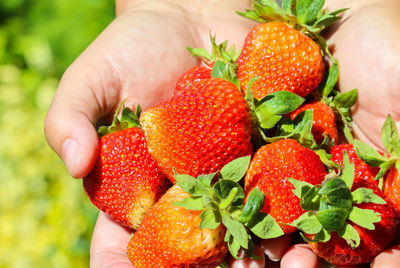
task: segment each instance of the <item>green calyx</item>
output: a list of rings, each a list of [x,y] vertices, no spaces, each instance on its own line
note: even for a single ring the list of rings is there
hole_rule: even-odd
[[[352,140],[356,153],[360,159],[366,163],[371,166],[375,166],[381,169],[375,178],[380,180],[380,187],[382,187],[383,180],[382,179],[387,171],[394,166],[400,174],[400,142],[399,133],[395,121],[391,115],[388,115],[382,127],[381,132],[382,143],[387,151],[386,153],[382,155],[373,148],[365,143],[355,139]]]
[[[222,78],[231,82],[233,82],[240,90],[240,84],[237,78],[236,74],[237,66],[236,62],[240,54],[240,51],[237,52],[234,45],[228,48],[228,42],[227,40],[219,44],[216,43],[215,38],[215,34],[214,36],[210,34],[210,39],[212,47],[211,55],[207,50],[203,48],[196,48],[186,47],[193,56],[202,58],[201,59],[208,65],[215,62],[212,72],[212,77]]]
[[[227,40],[219,44],[216,43],[216,38],[214,34],[214,36],[210,34],[210,39],[212,47],[212,51],[210,55],[206,49],[202,48],[196,48],[186,47],[193,56],[202,58],[203,59],[209,62],[213,62],[219,60],[227,64],[232,64],[234,65],[240,54],[240,50],[238,53],[234,45],[228,48],[228,42]]]
[[[233,257],[238,258],[238,252],[242,247],[249,257],[255,257],[252,253],[253,244],[251,238],[251,233],[261,238],[265,239],[277,237],[283,235],[283,231],[271,216],[260,212],[264,204],[264,195],[258,188],[254,188],[250,193],[246,203],[243,205],[245,196],[242,188],[238,182],[242,179],[248,168],[250,161],[250,156],[246,156],[234,160],[226,165],[218,172],[206,175],[201,175],[196,178],[183,174],[175,174],[176,183],[184,191],[190,194],[191,196],[173,204],[191,210],[197,210],[202,211],[200,215],[201,221],[200,228],[216,229],[222,223],[227,229],[225,237],[225,241]]]
[[[359,247],[360,241],[360,236],[353,226],[355,224],[364,228],[371,230],[375,229],[374,223],[381,222],[380,214],[370,209],[362,209],[355,206],[356,204],[365,203],[385,204],[385,200],[373,193],[372,189],[360,187],[351,192],[354,178],[354,164],[350,164],[348,156],[345,151],[343,168],[338,176],[325,180],[322,184],[318,186],[288,178],[295,188],[293,191],[296,196],[300,198],[300,204],[303,209],[308,210],[290,225],[295,226],[305,234],[314,235],[313,240],[309,239],[302,235],[305,240],[311,242],[326,242],[330,240],[331,233],[335,232],[341,237],[353,248]]]
[[[126,107],[123,106],[124,102],[124,100],[118,107],[114,115],[114,117],[111,125],[109,126],[101,126],[98,130],[98,135],[101,137],[116,131],[120,131],[126,129],[134,127],[140,127],[140,125],[139,118],[142,111],[140,105],[137,105],[136,110],[134,113],[130,108]],[[121,116],[122,117],[118,118],[120,112],[122,108]]]
[[[325,80],[321,85],[319,89],[322,97],[320,100],[332,108],[336,116],[342,123],[344,128],[351,128],[352,120],[351,113],[351,108],[356,104],[358,97],[358,89],[353,89],[347,92],[341,93],[334,88],[337,83],[339,76],[338,63],[336,59],[332,59],[332,63],[329,69],[328,74]]]
[[[236,12],[240,15],[258,22],[263,23],[273,21],[281,21],[286,23],[292,27],[303,32],[318,43],[328,55],[330,55],[325,40],[318,34],[324,29],[340,19],[339,14],[346,10],[346,8],[328,12],[323,8],[325,0],[282,0],[280,5],[274,0],[253,0],[252,5],[253,9],[242,12]]]

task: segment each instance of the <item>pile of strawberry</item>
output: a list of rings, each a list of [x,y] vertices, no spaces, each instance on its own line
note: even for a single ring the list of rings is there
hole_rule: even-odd
[[[284,0],[281,7],[273,0],[253,1],[253,9],[239,14],[260,22],[249,33],[239,54],[232,48],[227,49],[227,42],[217,45],[211,37],[213,49],[211,55],[203,49],[189,49],[194,55],[203,57],[203,64],[189,70],[181,76],[171,98],[143,112],[139,106],[135,112],[121,106],[117,111],[112,126],[100,128],[100,152],[94,168],[83,181],[84,189],[94,204],[123,225],[134,230],[127,249],[128,256],[135,267],[193,267],[200,265],[211,267],[221,265],[228,253],[237,259],[239,250],[244,250],[247,256],[254,257],[252,237],[268,239],[299,231],[304,239],[319,256],[336,265],[353,265],[369,262],[392,243],[398,229],[400,206],[400,139],[393,119],[389,115],[382,129],[382,140],[388,152],[379,152],[350,136],[351,122],[350,109],[357,101],[357,90],[340,93],[334,88],[338,78],[337,60],[333,59],[319,33],[326,27],[339,19],[340,10],[329,13],[322,9],[324,0]]]

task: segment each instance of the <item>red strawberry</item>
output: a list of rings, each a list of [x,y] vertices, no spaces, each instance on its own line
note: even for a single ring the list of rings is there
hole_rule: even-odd
[[[387,200],[376,184],[356,175],[354,164],[351,164],[349,158],[346,154],[340,176],[332,177],[326,180],[320,185],[307,184],[299,181],[289,180],[296,187],[294,192],[300,199],[301,207],[308,211],[300,216],[293,224],[306,234],[306,239],[315,253],[326,260],[336,265],[351,266],[370,262],[377,255],[390,245],[395,236],[399,220],[393,206]]]
[[[393,167],[389,169],[385,175],[384,180],[383,190],[385,195],[395,207],[397,212],[399,216],[400,214],[400,174],[398,170],[394,167]]]
[[[128,113],[125,107],[123,111],[123,117],[121,121],[116,119],[105,136],[100,137],[100,149],[96,163],[90,174],[83,179],[83,185],[87,194],[95,206],[112,216],[115,220],[128,227],[135,229],[138,227],[144,215],[167,189],[168,181],[148,152],[144,132],[124,117]]]
[[[138,268],[157,267],[196,267],[192,265],[203,265],[209,267],[215,267],[222,261],[228,250],[227,244],[224,241],[226,229],[222,224],[214,230],[206,229],[200,229],[200,211],[190,210],[171,204],[190,196],[179,187],[175,185],[168,190],[146,215],[142,223],[138,229],[133,235],[128,245],[128,256],[133,265]]]
[[[143,113],[140,120],[148,142],[149,151],[161,168],[173,182],[174,169],[178,172],[195,176],[214,172],[232,160],[241,156],[250,155],[252,151],[251,138],[251,114],[247,103],[235,85],[220,78],[210,78],[192,82],[183,92],[156,106]]]
[[[319,45],[304,34],[282,22],[270,22],[257,25],[252,29],[246,38],[242,51],[238,60],[238,66],[237,73],[240,83],[244,90],[252,77],[261,77],[253,83],[251,89],[255,98],[260,99],[270,93],[283,90],[295,93],[303,97],[307,95],[318,86],[324,76],[325,66]]]
[[[180,92],[184,90],[188,87],[194,82],[203,79],[211,78],[212,67],[211,67],[204,65],[200,65],[192,68],[183,74],[179,79],[176,86],[174,93],[174,95],[180,94]]]
[[[271,216],[259,212],[265,197],[257,187],[249,195],[248,202],[243,205],[244,193],[238,181],[244,176],[250,161],[250,155],[234,160],[226,165],[216,174],[201,175],[197,178],[184,174],[175,176],[176,184],[168,190],[146,215],[138,230],[134,233],[128,245],[128,255],[134,267],[215,267],[221,262],[228,250],[236,257],[242,248],[248,257],[253,256],[254,245],[251,239],[250,232],[259,237],[265,239],[277,237],[284,234]],[[216,182],[212,184],[215,178]]]
[[[283,139],[276,142],[261,147],[255,154],[245,177],[245,191],[247,195],[255,186],[259,187],[261,191],[265,193],[265,203],[262,211],[274,217],[277,222],[289,224],[299,217],[305,211],[300,207],[299,200],[292,191],[294,188],[292,184],[288,183],[287,178],[292,178],[314,184],[318,184],[322,182],[327,173],[318,155],[312,150],[302,147],[297,141],[290,139]],[[294,232],[297,228],[285,225],[280,225],[285,233],[289,233]]]
[[[252,2],[253,9],[238,14],[260,23],[249,32],[245,40],[238,62],[237,74],[243,90],[245,90],[250,80],[255,77],[261,77],[250,87],[254,95],[258,100],[270,93],[283,90],[292,92],[304,97],[317,87],[324,77],[325,65],[321,49],[330,55],[325,43],[319,33],[326,27],[339,19],[338,14],[341,10],[328,13],[322,9],[324,3],[305,0],[299,0],[294,4],[290,2],[284,2],[281,7],[274,1],[266,1],[256,0]]]
[[[194,48],[186,47],[192,55],[201,59],[202,64],[194,67],[185,72],[179,79],[175,88],[174,95],[180,94],[180,92],[190,85],[192,82],[197,81],[201,79],[211,78],[212,70],[216,61],[221,61],[225,63],[229,68],[230,76],[236,76],[235,74],[236,66],[235,62],[239,54],[235,50],[234,46],[227,48],[228,41],[225,41],[219,44],[216,43],[215,36],[210,35],[210,39],[212,48],[211,54],[203,48]]]
[[[365,228],[351,222],[350,223],[357,232],[360,238],[360,243],[358,247],[353,248],[347,243],[345,239],[341,238],[336,232],[332,233],[331,239],[327,242],[322,242],[310,243],[311,248],[317,255],[334,264],[340,266],[345,266],[354,265],[371,262],[375,257],[391,244],[397,232],[398,218],[393,206],[389,203],[385,204],[363,203],[355,205],[357,208],[370,210],[380,215],[380,221],[373,224],[375,229],[371,230]],[[352,188],[352,192],[362,187],[365,188],[372,189],[374,194],[387,201],[383,194],[375,184],[362,179],[355,179]]]
[[[379,170],[376,175],[375,179],[383,183],[383,188],[385,194],[391,203],[395,205],[396,211],[400,214],[400,173],[400,138],[396,123],[392,116],[388,115],[382,127],[381,135],[382,137],[382,142],[386,150],[384,154],[377,151],[366,144],[354,139],[353,142],[358,156],[368,164]]]
[[[338,134],[336,122],[335,115],[333,111],[329,106],[322,102],[318,101],[314,101],[304,105],[294,111],[290,115],[292,120],[298,115],[302,112],[306,110],[313,110],[313,120],[312,133],[317,143],[320,144],[324,141],[324,136],[328,136],[333,142],[338,142]]]
[[[354,163],[355,167],[355,177],[359,179],[363,179],[377,185],[378,183],[375,178],[379,171],[379,167],[374,167],[367,164],[358,157],[354,148],[353,144],[341,144],[339,145],[331,146],[330,153],[332,156],[331,160],[338,165],[343,166],[343,153],[346,152],[349,157],[350,163]]]

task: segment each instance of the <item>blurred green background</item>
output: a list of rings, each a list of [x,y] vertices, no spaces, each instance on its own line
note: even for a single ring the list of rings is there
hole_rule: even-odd
[[[46,142],[43,131],[43,121],[61,75],[72,62],[106,26],[114,17],[114,2],[110,0],[103,1],[93,0],[0,0],[0,267],[88,267],[90,238],[97,214],[97,210],[85,196],[82,186],[82,181],[72,179],[59,158],[51,151]]]

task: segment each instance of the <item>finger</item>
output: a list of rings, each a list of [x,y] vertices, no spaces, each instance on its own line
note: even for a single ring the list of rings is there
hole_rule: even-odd
[[[90,170],[94,164],[98,148],[98,138],[94,125],[99,118],[111,112],[117,104],[119,98],[117,89],[120,87],[117,77],[112,70],[104,55],[99,55],[98,51],[103,45],[108,36],[101,36],[70,66],[63,76],[57,90],[45,120],[45,132],[48,143],[64,162],[68,170],[72,176],[77,178],[84,177]]]
[[[265,255],[267,255],[270,260],[274,261],[278,261],[280,260],[287,249],[289,247],[292,240],[292,235],[288,234],[281,237],[271,239],[261,240],[260,239],[259,244]]]
[[[399,267],[400,251],[400,245],[396,245],[387,249],[376,257],[372,263],[371,266],[373,268],[390,268]]]
[[[321,263],[320,259],[311,249],[307,244],[301,243],[303,244],[296,244],[291,246],[287,251],[282,258],[281,263],[281,268],[315,268],[319,267]]]
[[[239,260],[234,258],[231,256],[228,257],[227,263],[230,268],[264,268],[265,266],[265,256],[262,251],[260,247],[254,245],[254,251],[253,253],[258,256],[259,256],[259,259],[244,258]],[[238,253],[239,257],[244,257],[245,252],[242,250]]]
[[[127,267],[133,267],[129,260],[126,253],[127,246],[131,235],[130,231],[126,229],[102,212],[100,212],[98,218],[92,238],[90,252],[90,266],[94,268],[109,267],[116,267],[120,268]]]

